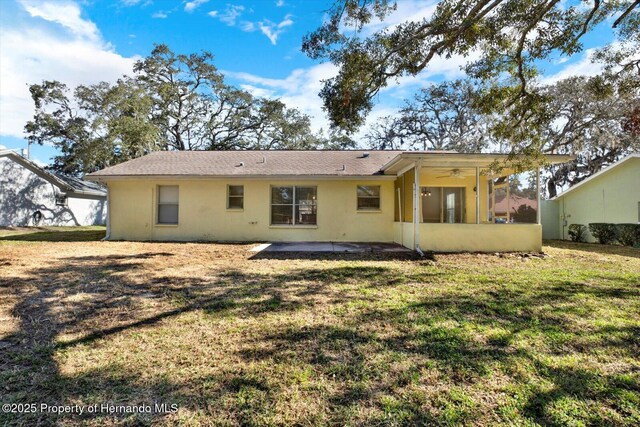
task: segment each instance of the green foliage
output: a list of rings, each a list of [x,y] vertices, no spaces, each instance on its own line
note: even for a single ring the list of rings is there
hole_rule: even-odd
[[[586,242],[586,235],[587,227],[582,224],[570,224],[568,228],[568,233],[571,240],[575,242]]]
[[[589,223],[589,230],[593,236],[597,239],[599,243],[604,244],[609,244],[614,242],[617,237],[616,228],[615,224],[601,223]]]
[[[640,81],[629,72],[624,72],[611,79],[602,77],[571,77],[538,89],[541,97],[535,109],[531,109],[518,125],[516,116],[494,114],[493,109],[495,93],[468,80],[447,82],[421,89],[395,116],[386,117],[371,126],[366,136],[371,147],[383,149],[443,149],[461,152],[478,152],[487,147],[498,147],[499,151],[526,154],[509,160],[508,165],[494,164],[494,171],[507,166],[522,170],[544,165],[544,154],[569,154],[577,156],[574,161],[547,167],[547,188],[549,197],[557,196],[557,186],[573,186],[630,153],[640,150]]]
[[[640,243],[640,224],[627,223],[625,224],[615,224],[616,230],[617,239],[623,246],[634,246]]]
[[[513,221],[517,223],[536,223],[537,217],[537,213],[536,209],[532,207],[525,204],[523,204],[518,207],[517,211],[512,214]]]
[[[477,112],[474,106],[475,98],[475,87],[467,80],[457,80],[450,82],[445,82],[422,89],[410,100],[406,100],[403,108],[394,116],[387,117],[372,126],[366,136],[370,146],[377,149],[453,150],[460,152],[478,152],[487,147],[491,141],[487,125],[487,118]]]
[[[334,3],[321,27],[304,37],[302,49],[310,58],[330,60],[339,67],[339,75],[326,81],[320,93],[332,124],[351,132],[361,126],[372,108],[374,96],[390,82],[401,77],[416,76],[437,58],[449,58],[454,55],[467,56],[472,52],[479,52],[479,58],[466,66],[466,73],[484,84],[487,92],[485,106],[493,112],[508,113],[511,120],[503,128],[509,135],[519,120],[542,111],[543,97],[536,93],[534,86],[538,73],[536,63],[557,56],[570,56],[582,50],[582,37],[608,19],[616,37],[608,52],[600,57],[605,61],[624,61],[632,67],[640,62],[630,58],[639,41],[638,33],[639,13],[633,0],[581,2],[569,6],[559,1],[544,2],[535,0],[440,0],[431,16],[408,21],[371,33],[362,30],[376,18],[383,21],[394,9],[395,4],[382,0],[339,0]],[[529,140],[531,135],[521,134]]]
[[[79,86],[72,92],[62,83],[53,80],[31,85],[30,90],[36,108],[35,117],[24,126],[30,142],[39,144],[50,143],[63,154],[55,158],[53,168],[69,174],[80,174],[95,171],[158,150],[296,149],[341,148],[354,146],[354,141],[339,132],[332,132],[328,137],[312,132],[310,118],[296,109],[288,108],[279,100],[259,98],[225,83],[224,77],[213,64],[213,55],[208,52],[186,55],[173,53],[167,45],[156,45],[149,56],[134,63],[134,77],[125,77],[112,84],[104,82],[88,86]]]

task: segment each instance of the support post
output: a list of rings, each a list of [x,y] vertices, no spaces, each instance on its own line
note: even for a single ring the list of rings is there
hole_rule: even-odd
[[[413,211],[414,233],[414,245],[415,249],[418,253],[422,253],[419,243],[420,241],[419,225],[420,223],[420,204],[421,200],[420,189],[420,173],[422,164],[422,160],[418,160],[415,164],[414,175],[414,207]]]
[[[537,203],[536,220],[537,224],[541,224],[541,202],[540,181],[540,170],[539,166],[536,170],[536,187]]]
[[[480,192],[479,194],[480,188],[480,175],[479,171],[480,171],[479,167],[476,167],[476,198],[476,224],[480,224]]]

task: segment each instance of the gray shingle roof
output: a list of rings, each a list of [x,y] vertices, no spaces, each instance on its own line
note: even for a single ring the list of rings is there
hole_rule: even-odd
[[[312,151],[265,150],[263,151],[185,151],[157,152],[86,175],[89,180],[117,176],[301,176],[306,175],[323,176],[365,176],[378,174],[383,166],[402,151],[355,150],[335,151],[322,150]]]
[[[73,189],[73,191],[80,192],[86,192],[99,193],[106,196],[106,188],[102,185],[98,183],[89,181],[59,173],[53,172],[54,175],[63,181]]]
[[[106,187],[98,183],[92,182],[58,173],[50,171],[23,157],[14,151],[7,149],[5,150],[0,150],[0,157],[8,157],[30,170],[42,178],[50,182],[60,188],[61,190],[81,194],[100,196],[107,196]]]

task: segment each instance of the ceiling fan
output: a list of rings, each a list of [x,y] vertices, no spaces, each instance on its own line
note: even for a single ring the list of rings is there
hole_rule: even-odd
[[[440,176],[435,177],[439,179],[442,178],[455,178],[464,179],[464,177],[461,172],[460,169],[452,169],[450,173],[448,175]]]

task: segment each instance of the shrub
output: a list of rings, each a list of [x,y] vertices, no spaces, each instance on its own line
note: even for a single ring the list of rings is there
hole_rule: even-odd
[[[617,239],[622,245],[629,246],[633,246],[637,243],[640,243],[640,224],[626,223],[628,224],[616,224]]]
[[[587,227],[582,224],[570,224],[568,228],[568,233],[571,240],[575,242],[585,242]]]
[[[599,243],[604,244],[610,244],[616,240],[616,228],[614,224],[602,223],[589,223],[589,230],[593,236],[597,239]]]

